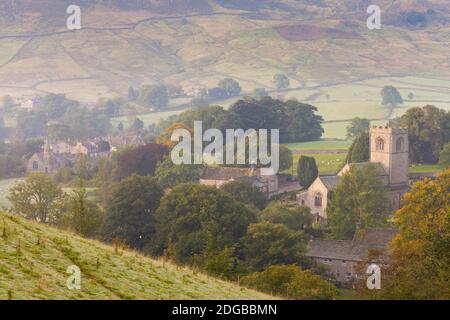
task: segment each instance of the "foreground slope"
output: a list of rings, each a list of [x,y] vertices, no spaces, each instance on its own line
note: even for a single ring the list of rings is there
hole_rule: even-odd
[[[269,296],[200,274],[186,268],[177,267],[171,264],[150,259],[131,251],[126,251],[105,245],[99,242],[85,239],[63,231],[7,214],[0,213],[0,299],[159,299],[267,299]],[[66,285],[68,275],[65,270],[72,265],[77,265],[82,271],[81,290],[69,290]]]

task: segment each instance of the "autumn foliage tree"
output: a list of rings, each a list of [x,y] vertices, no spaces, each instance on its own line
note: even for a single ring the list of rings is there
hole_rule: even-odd
[[[397,211],[395,217],[396,223],[399,228],[399,233],[392,243],[392,264],[385,275],[382,290],[382,297],[390,299],[450,299],[450,287],[449,283],[450,263],[450,170],[447,170],[434,180],[426,179],[415,184],[410,192],[405,195],[403,208]]]

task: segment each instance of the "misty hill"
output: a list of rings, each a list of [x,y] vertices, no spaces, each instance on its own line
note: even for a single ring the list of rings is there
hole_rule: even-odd
[[[25,98],[52,92],[62,92],[81,100],[95,101],[99,98],[126,94],[129,85],[137,86],[162,82],[180,85],[184,88],[213,87],[224,77],[234,77],[247,92],[259,87],[274,89],[273,75],[282,71],[291,79],[291,87],[299,88],[386,75],[449,75],[448,51],[449,9],[446,0],[421,1],[417,0],[377,1],[382,9],[382,30],[369,31],[366,26],[368,1],[314,0],[174,0],[170,1],[150,0],[83,0],[77,2],[82,8],[82,29],[74,32],[65,29],[69,0],[4,0],[0,4],[0,96],[7,94]]]
[[[190,270],[144,257],[135,252],[115,248],[40,224],[7,214],[0,213],[0,300],[11,298],[16,299],[270,299],[270,296],[240,287],[234,284],[218,280]],[[69,290],[65,284],[69,275],[65,272],[70,265],[77,265],[81,270],[81,290]]]

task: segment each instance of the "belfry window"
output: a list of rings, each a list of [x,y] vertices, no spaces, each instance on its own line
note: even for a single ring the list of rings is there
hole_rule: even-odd
[[[383,151],[384,149],[384,140],[382,138],[378,137],[376,140],[376,150],[379,151]]]
[[[403,141],[404,143],[403,137],[399,137],[396,142],[396,150],[397,152],[402,150],[403,146]]]

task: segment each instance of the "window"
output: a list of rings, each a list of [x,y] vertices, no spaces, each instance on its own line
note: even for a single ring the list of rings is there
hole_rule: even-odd
[[[376,150],[379,151],[383,151],[384,149],[384,140],[380,137],[379,136],[376,140]]]
[[[323,198],[321,193],[317,193],[314,200],[314,205],[317,207],[322,207],[322,198]]]
[[[398,151],[402,151],[403,145],[404,142],[403,137],[399,137],[396,142],[396,149],[397,153]]]
[[[33,170],[38,170],[38,162],[37,161],[33,161],[32,166]]]

